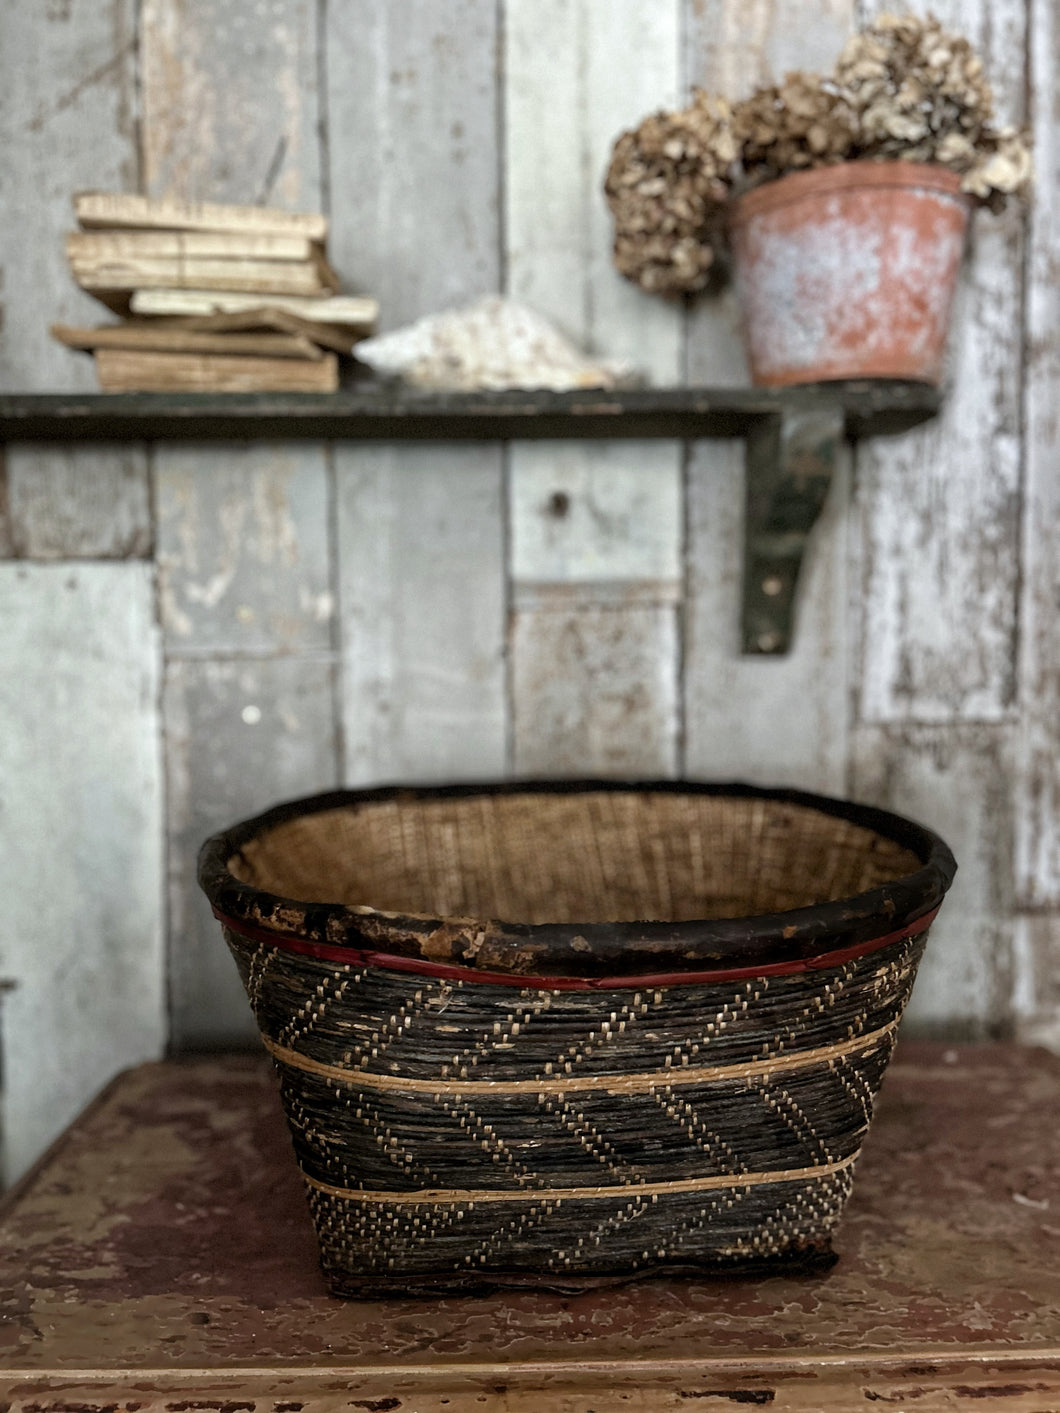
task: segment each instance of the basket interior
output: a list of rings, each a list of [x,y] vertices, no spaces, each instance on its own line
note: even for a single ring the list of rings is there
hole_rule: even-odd
[[[293,818],[259,834],[228,862],[231,873],[246,884],[296,901],[368,906],[381,911],[442,917],[474,917],[524,923],[672,921],[756,916],[843,899],[917,871],[923,864],[917,854],[871,829],[800,804],[767,798],[640,791],[590,791],[566,793],[539,792],[369,801]]]

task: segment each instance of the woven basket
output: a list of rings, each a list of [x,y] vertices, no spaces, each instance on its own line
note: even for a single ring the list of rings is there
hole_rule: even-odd
[[[831,1262],[831,1241],[931,922],[956,869],[950,850],[931,832],[886,812],[794,792],[670,782],[639,785],[583,782],[340,792],[282,806],[209,839],[200,856],[200,881],[221,923],[272,1057],[333,1293],[355,1295],[536,1283],[563,1290],[661,1272],[729,1271]]]

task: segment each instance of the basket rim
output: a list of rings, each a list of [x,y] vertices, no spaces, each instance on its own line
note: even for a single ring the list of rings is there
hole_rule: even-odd
[[[411,960],[429,968],[457,969],[485,982],[505,973],[519,980],[570,978],[616,979],[641,976],[645,982],[671,974],[708,979],[737,969],[746,975],[768,974],[777,967],[821,966],[827,958],[870,950],[937,910],[957,870],[950,847],[930,829],[889,810],[799,790],[697,780],[610,779],[518,780],[450,785],[386,785],[365,789],[341,789],[287,801],[211,835],[199,851],[198,880],[214,911],[228,927],[292,951],[356,953],[368,966]],[[690,921],[525,923],[380,911],[367,905],[292,900],[239,881],[227,864],[250,840],[291,820],[353,805],[519,794],[567,794],[592,792],[695,795],[768,800],[804,807],[855,823],[907,848],[920,858],[923,867],[898,879],[851,897],[772,914]]]

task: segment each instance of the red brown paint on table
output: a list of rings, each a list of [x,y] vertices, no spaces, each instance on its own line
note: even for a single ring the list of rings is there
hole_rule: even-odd
[[[717,1281],[656,1281],[568,1298],[537,1292],[426,1301],[340,1302],[327,1296],[271,1073],[256,1057],[207,1058],[145,1066],[119,1078],[5,1204],[0,1232],[0,1400],[49,1413],[121,1407],[274,1413],[373,1406],[422,1410],[455,1406],[582,1409],[691,1408],[769,1402],[776,1410],[914,1400],[917,1407],[1060,1408],[1060,1059],[1041,1051],[1003,1047],[944,1047],[900,1045],[836,1243],[840,1263],[826,1276]]]

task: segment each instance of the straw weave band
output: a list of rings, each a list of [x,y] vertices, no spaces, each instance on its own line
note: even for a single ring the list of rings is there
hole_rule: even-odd
[[[830,1164],[798,1169],[767,1172],[746,1172],[656,1183],[569,1188],[551,1188],[528,1191],[515,1191],[491,1189],[460,1189],[414,1192],[383,1191],[337,1188],[303,1173],[306,1183],[312,1188],[339,1199],[392,1206],[420,1205],[434,1207],[459,1205],[473,1207],[476,1203],[545,1202],[557,1206],[564,1202],[593,1200],[628,1199],[634,1192],[639,1198],[729,1189],[742,1189],[771,1184],[825,1180],[852,1167],[858,1156],[854,1154]]]
[[[435,1095],[473,1096],[486,1090],[495,1095],[512,1094],[562,1095],[596,1090],[611,1095],[652,1092],[660,1088],[701,1085],[718,1081],[762,1079],[868,1052],[892,1038],[899,1020],[894,1019],[878,1029],[840,1043],[732,1065],[673,1068],[638,1074],[572,1076],[568,1078],[535,1078],[523,1080],[498,1080],[486,1077],[476,1081],[453,1082],[417,1079],[399,1075],[378,1074],[345,1066],[323,1064],[282,1045],[263,1033],[263,1045],[279,1064],[322,1078],[337,1081],[359,1090],[387,1090]]]

